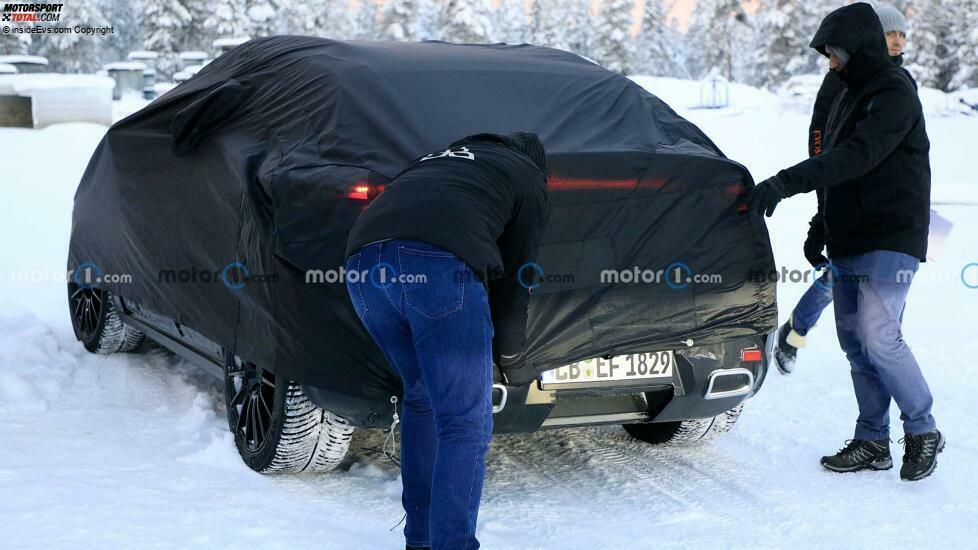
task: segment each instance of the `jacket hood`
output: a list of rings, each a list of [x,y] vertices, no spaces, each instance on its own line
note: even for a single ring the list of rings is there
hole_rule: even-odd
[[[881,72],[894,65],[889,56],[885,38],[879,18],[870,4],[860,2],[840,8],[832,12],[824,19],[809,45],[827,58],[826,45],[841,46],[850,53],[851,58],[839,75],[840,79],[849,86],[858,85],[868,81]]]

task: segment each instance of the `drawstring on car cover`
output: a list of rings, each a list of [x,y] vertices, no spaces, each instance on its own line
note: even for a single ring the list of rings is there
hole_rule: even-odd
[[[396,450],[397,441],[396,440],[396,428],[400,421],[397,409],[398,397],[392,396],[390,400],[393,406],[392,421],[388,435],[384,442],[383,449],[385,455],[395,464],[400,465],[399,459],[395,457],[394,453]],[[400,521],[388,530],[392,531],[404,522],[406,518],[406,511]],[[388,451],[388,441],[390,441],[390,448]]]
[[[384,442],[383,449],[385,455],[395,464],[399,466],[400,464],[399,460],[395,455],[397,446],[396,433],[396,428],[400,421],[397,409],[398,398],[396,396],[392,396],[390,400],[393,406],[392,423],[387,437]],[[390,447],[388,450],[388,443],[390,443]]]

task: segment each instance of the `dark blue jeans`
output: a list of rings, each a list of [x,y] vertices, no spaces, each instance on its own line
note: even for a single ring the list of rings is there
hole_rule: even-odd
[[[826,269],[818,279],[809,287],[792,312],[791,323],[792,329],[796,331],[799,335],[804,336],[816,323],[827,306],[832,303],[832,291],[831,269]]]
[[[899,406],[905,434],[914,435],[936,430],[935,421],[931,414],[933,399],[915,357],[902,336],[902,320],[908,291],[919,264],[917,259],[906,254],[890,251],[880,250],[833,260],[837,275],[833,289],[838,338],[851,366],[851,374],[859,410],[854,438],[873,440],[889,438],[889,410],[892,397]]]
[[[472,549],[480,547],[475,534],[485,470],[485,459],[492,434],[492,325],[486,290],[480,280],[463,261],[450,252],[423,242],[395,239],[368,244],[347,259],[347,288],[360,319],[391,365],[401,376],[404,388],[401,433],[402,502],[407,515],[404,531],[407,545],[444,549]],[[367,280],[354,281],[349,272],[367,273]]]

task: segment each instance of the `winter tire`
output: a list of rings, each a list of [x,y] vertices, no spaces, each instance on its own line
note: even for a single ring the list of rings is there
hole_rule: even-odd
[[[354,429],[342,418],[316,406],[304,395],[300,384],[276,376],[270,371],[245,361],[225,350],[225,396],[229,428],[234,435],[236,447],[245,463],[255,471],[262,473],[322,472],[332,470],[342,461],[349,447]]]
[[[632,437],[651,444],[664,445],[681,445],[712,440],[724,433],[730,431],[742,412],[743,403],[713,418],[686,420],[682,421],[623,425],[623,427]]]
[[[144,333],[125,324],[118,312],[111,293],[105,290],[70,282],[67,287],[71,320],[75,336],[84,346],[86,350],[92,353],[106,354],[135,351],[145,339]]]

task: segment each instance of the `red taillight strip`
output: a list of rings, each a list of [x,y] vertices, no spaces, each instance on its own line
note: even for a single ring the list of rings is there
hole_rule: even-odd
[[[632,189],[636,187],[636,180],[630,179],[611,180],[607,179],[569,178],[558,176],[551,176],[546,183],[549,191],[575,190],[598,189]]]
[[[380,185],[362,184],[363,183],[351,186],[350,190],[345,196],[346,198],[356,200],[371,200],[384,190],[385,186],[381,184]]]
[[[762,354],[761,350],[757,349],[744,349],[741,353],[741,358],[742,362],[758,362],[762,360]]]

